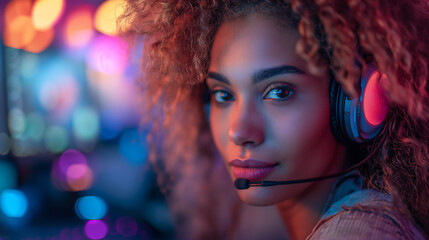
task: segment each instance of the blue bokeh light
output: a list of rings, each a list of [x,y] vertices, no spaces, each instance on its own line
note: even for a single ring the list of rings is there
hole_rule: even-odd
[[[0,206],[2,211],[6,216],[14,218],[20,218],[24,216],[27,211],[28,207],[28,200],[24,193],[22,191],[10,189],[8,189],[3,191],[0,197]]]
[[[75,135],[79,140],[86,141],[90,141],[96,139],[99,133],[100,126],[98,112],[93,109],[89,107],[81,107],[76,110],[73,117],[73,130]]]
[[[78,199],[75,204],[75,210],[77,214],[81,219],[86,220],[91,220],[102,219],[105,215],[107,212],[107,206],[105,202],[102,198],[95,196],[86,196]]]
[[[139,134],[138,130],[127,130],[121,135],[119,145],[119,150],[121,155],[130,162],[132,163],[139,164],[143,164],[145,161],[148,153],[147,152],[147,141]]]
[[[11,163],[7,161],[1,160],[0,163],[0,174],[1,178],[0,183],[0,193],[4,190],[17,187],[18,179],[18,173],[16,168]]]

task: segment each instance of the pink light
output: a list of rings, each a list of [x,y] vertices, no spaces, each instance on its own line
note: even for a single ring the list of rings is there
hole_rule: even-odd
[[[74,165],[79,164],[87,165],[87,161],[84,155],[78,151],[77,150],[69,149],[64,152],[61,156],[59,160],[59,168],[60,172],[63,176],[67,176],[67,172],[70,166]]]
[[[94,176],[91,168],[87,165],[87,160],[83,154],[76,150],[70,149],[64,152],[58,160],[53,163],[51,175],[53,182],[57,184],[63,189],[70,191],[80,191],[89,189],[92,185]]]
[[[68,168],[67,173],[67,184],[69,188],[73,191],[81,191],[86,190],[90,188],[93,182],[93,174],[91,168],[90,168],[85,164],[73,164]]]
[[[101,239],[105,237],[107,235],[108,229],[107,225],[101,220],[90,220],[85,224],[84,229],[84,231],[87,237],[91,239]]]
[[[122,73],[126,67],[128,58],[127,55],[127,44],[122,40],[116,37],[111,37],[103,35],[98,35],[100,36],[96,37],[91,46],[87,59],[89,66],[97,71],[107,74],[115,74]]]
[[[370,124],[376,126],[382,123],[385,119],[387,115],[388,109],[388,101],[383,89],[380,83],[382,81],[387,81],[387,77],[384,73],[380,80],[380,74],[377,72],[372,75],[368,81],[363,97],[363,110],[364,116]]]
[[[87,172],[89,167],[85,164],[72,164],[67,170],[67,178],[73,180],[79,179],[83,177],[84,177]]]
[[[68,17],[66,24],[63,31],[65,42],[71,47],[76,48],[86,46],[92,39],[94,35],[94,32],[92,24],[92,15],[94,11],[93,6],[85,4],[74,10]]]

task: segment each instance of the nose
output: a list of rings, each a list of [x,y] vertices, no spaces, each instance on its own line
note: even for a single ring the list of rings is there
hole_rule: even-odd
[[[253,147],[259,145],[264,142],[265,138],[265,130],[263,116],[258,110],[256,104],[242,104],[239,108],[234,115],[228,132],[229,140],[238,146],[243,146],[243,147],[248,145]]]

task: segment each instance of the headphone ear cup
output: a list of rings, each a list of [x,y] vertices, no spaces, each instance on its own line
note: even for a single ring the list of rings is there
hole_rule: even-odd
[[[330,106],[330,124],[331,130],[336,140],[342,143],[349,143],[344,126],[344,106],[345,96],[340,84],[336,81],[332,75],[331,77],[329,90]]]
[[[374,68],[363,74],[361,80],[362,84],[362,91],[360,99],[361,103],[361,110],[359,126],[360,138],[364,140],[370,140],[376,137],[382,128],[388,112],[389,106],[389,102],[381,85],[381,81],[387,81],[387,76],[381,73],[376,69]]]
[[[387,81],[387,76],[383,75],[373,66],[368,66],[367,70],[363,72],[360,80],[361,88],[361,93],[360,98],[348,99],[341,86],[333,77],[331,77],[330,90],[330,119],[331,129],[334,136],[338,141],[348,145],[354,142],[360,143],[374,139],[381,130],[388,112],[389,104],[380,83],[382,81]]]

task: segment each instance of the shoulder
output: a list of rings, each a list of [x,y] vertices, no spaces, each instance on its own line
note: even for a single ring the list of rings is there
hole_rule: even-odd
[[[334,204],[317,224],[308,239],[399,239],[425,239],[414,225],[413,221],[394,209],[388,197],[372,192],[356,192],[355,194]]]
[[[425,239],[414,226],[411,221],[404,216],[379,207],[372,207],[356,206],[354,207],[345,209],[342,211],[332,216],[322,219],[316,226],[308,239]]]

